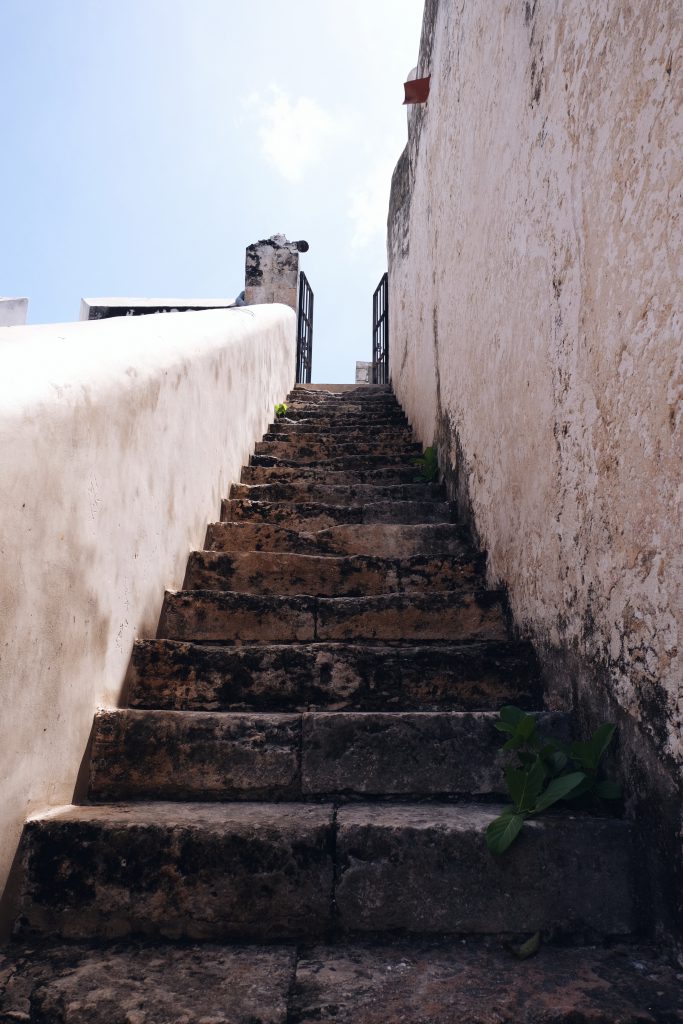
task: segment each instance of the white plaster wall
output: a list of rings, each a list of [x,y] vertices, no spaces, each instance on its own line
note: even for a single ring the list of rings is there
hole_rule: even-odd
[[[0,700],[0,892],[4,884],[26,815],[40,808],[70,802],[96,707],[117,705],[134,638],[155,635],[164,589],[181,587],[189,550],[202,547],[207,523],[218,518],[220,503],[270,421],[274,404],[283,400],[295,380],[295,313],[286,306],[266,305],[253,309],[185,313],[0,330]]]
[[[0,297],[0,327],[23,326],[26,322],[28,310],[28,298]]]
[[[666,765],[683,764],[683,346],[681,341],[683,92],[681,0],[555,0],[455,2],[427,0],[419,71],[432,74],[430,99],[411,121],[411,141],[394,175],[389,225],[391,376],[397,394],[425,444],[437,440],[452,476],[459,471],[482,543],[488,549],[490,581],[506,581],[516,620],[540,645],[571,652],[607,673],[612,697]],[[456,442],[462,447],[461,465],[456,468]]]

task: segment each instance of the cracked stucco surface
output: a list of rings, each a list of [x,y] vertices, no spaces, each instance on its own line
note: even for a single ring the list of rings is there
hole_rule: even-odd
[[[682,764],[683,690],[683,348],[681,341],[682,12],[677,0],[656,0],[643,4],[577,1],[483,4],[430,1],[426,8],[419,71],[432,76],[429,103],[410,114],[410,140],[394,175],[389,230],[392,383],[423,443],[438,442],[442,459],[458,470],[482,544],[488,549],[490,580],[507,582],[515,618],[540,644],[573,650],[606,673],[613,698],[666,762]]]

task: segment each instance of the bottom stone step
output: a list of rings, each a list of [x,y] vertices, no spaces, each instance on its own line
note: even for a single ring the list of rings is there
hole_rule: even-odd
[[[485,828],[501,811],[500,805],[432,803],[428,804],[371,803],[343,806],[336,814],[331,804],[185,804],[147,803],[62,808],[28,822],[22,841],[23,886],[17,934],[42,933],[77,939],[116,939],[131,935],[211,941],[229,939],[267,941],[298,939],[314,941],[330,933],[501,934],[536,931],[565,937],[629,935],[637,928],[633,897],[635,869],[632,828],[624,821],[563,813],[528,822],[514,846],[501,857],[491,855],[485,845]]]
[[[24,891],[17,926],[18,931],[56,934],[66,938],[118,939],[130,934],[175,939],[256,939],[260,941],[323,937],[332,924],[333,848],[333,809],[331,805],[226,804],[180,804],[150,803],[64,807],[27,823],[23,839]]]
[[[627,821],[580,816],[565,812],[528,821],[514,845],[500,858],[487,852],[484,830],[503,809],[500,805],[462,804],[363,804],[341,807],[337,816],[337,865],[336,900],[339,928],[345,932],[463,934],[549,931],[570,936],[628,935],[635,929],[634,900],[635,865],[631,830]]]
[[[150,945],[130,943],[94,947],[79,943],[50,946],[10,946],[0,953],[0,1020],[33,1024],[225,1024],[485,1024],[671,1024],[683,1021],[683,989],[680,974],[661,951],[647,945],[621,945],[612,949],[542,946],[536,957],[521,963],[506,948],[483,941],[401,941],[391,944],[320,945],[301,950],[291,946]]]

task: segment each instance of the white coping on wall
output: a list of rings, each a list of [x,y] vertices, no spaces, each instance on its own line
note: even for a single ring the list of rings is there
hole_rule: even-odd
[[[295,314],[289,307],[274,304],[257,307],[0,329],[0,549],[4,565],[0,578],[0,780],[0,892],[4,886],[26,816],[72,800],[95,709],[118,704],[134,638],[155,635],[164,589],[181,587],[189,551],[202,547],[207,523],[219,517],[220,503],[270,421],[274,405],[284,399],[295,381]]]
[[[0,327],[7,327],[22,326],[26,323],[28,311],[28,298],[22,297],[4,297],[0,296]]]
[[[235,302],[235,298],[205,298],[161,297],[157,298],[123,297],[93,297],[81,299],[79,320],[83,321],[89,319],[90,309],[99,307],[108,308],[155,309],[160,308],[172,310],[192,308],[207,309],[224,308],[231,305]]]

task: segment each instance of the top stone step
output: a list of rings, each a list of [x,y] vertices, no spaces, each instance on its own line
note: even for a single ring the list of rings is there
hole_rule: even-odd
[[[337,392],[308,386],[296,385],[288,397],[292,399],[303,398],[307,400],[325,403],[341,403],[361,401],[363,402],[383,399],[396,400],[390,385],[377,385],[357,387],[353,387],[348,390]]]

